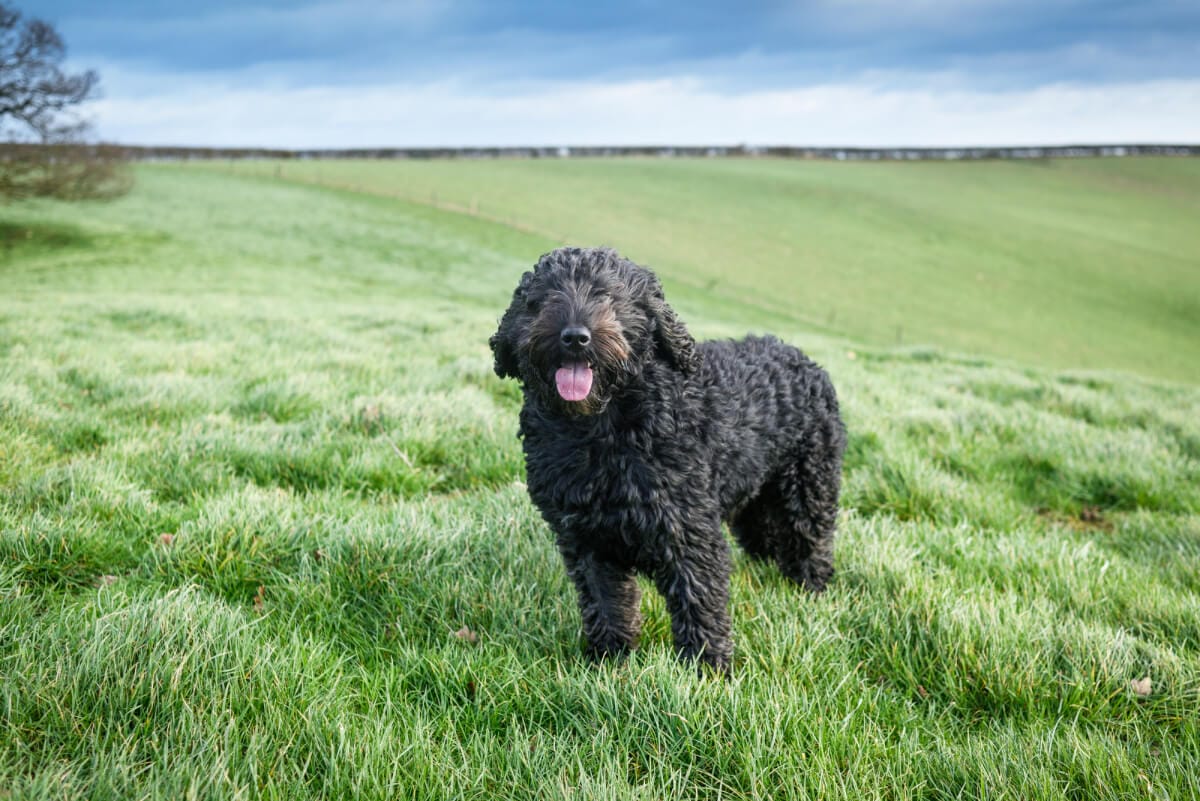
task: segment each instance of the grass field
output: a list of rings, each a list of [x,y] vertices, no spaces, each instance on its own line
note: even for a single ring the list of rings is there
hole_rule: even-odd
[[[610,244],[661,271],[699,303],[710,299],[751,309],[750,319],[826,332],[877,346],[932,344],[956,352],[989,354],[1017,363],[1063,368],[1118,368],[1154,377],[1200,383],[1200,160],[1163,158],[964,163],[850,163],[739,159],[534,160],[240,163],[211,164],[210,168],[347,187],[475,213],[540,233],[550,240]]]
[[[820,308],[781,273],[732,273],[713,289],[656,253],[685,242],[660,235],[688,210],[630,220],[599,202],[610,190],[600,164],[581,164],[575,182],[592,176],[597,207],[563,230],[534,178],[512,184],[511,214],[550,237],[420,203],[208,168],[139,166],[134,194],[111,204],[28,203],[0,211],[0,798],[456,798],[1195,799],[1200,753],[1200,388],[1110,372],[1022,367],[1025,351],[963,341],[950,349],[884,346],[847,312],[828,326],[805,309]],[[582,659],[575,602],[547,530],[525,497],[516,431],[517,391],[493,377],[486,342],[520,272],[561,237],[595,236],[608,221],[636,255],[661,264],[684,317],[703,338],[770,327],[824,363],[838,386],[850,432],[836,581],[821,599],[806,599],[773,569],[739,557],[734,577],[735,665],[731,681],[702,677],[674,662],[662,599],[646,593],[643,647],[627,664],[592,667]],[[1115,226],[1104,252],[1173,251],[1123,321],[1146,345],[1159,335],[1169,350],[1145,370],[1185,378],[1197,346],[1178,320],[1153,334],[1141,306],[1197,257],[1181,212],[1196,196],[1164,194],[1163,215],[1124,250]],[[1140,204],[1147,184],[1170,185],[1169,164],[980,166],[979,183],[1027,169],[1030,199],[1055,174],[1106,175]],[[841,260],[852,222],[829,209],[830,239],[805,245]],[[880,233],[883,243],[909,238],[893,269],[920,252],[924,215],[914,213],[910,229]],[[1055,229],[1007,241],[1014,264],[1036,259]],[[751,199],[733,196],[719,235],[733,249]],[[1080,219],[1102,214],[1116,195],[1084,192],[1073,202]],[[842,165],[864,187],[873,166],[901,175],[906,165]],[[838,165],[774,165],[787,175],[803,166],[839,185]],[[1195,275],[1181,275],[1177,303],[1194,302]],[[1042,364],[1069,358],[1049,334]],[[772,164],[729,163],[730,180]],[[720,194],[698,199],[698,232]],[[474,165],[498,187],[505,164]],[[1085,312],[1062,301],[1066,321],[1083,325]],[[1008,357],[956,356],[974,348]],[[949,313],[928,325],[953,327]]]

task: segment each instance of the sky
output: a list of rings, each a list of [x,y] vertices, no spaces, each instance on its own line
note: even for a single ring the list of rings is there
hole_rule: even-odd
[[[873,146],[930,146],[1200,141],[1200,0],[821,0],[661,3],[627,0],[599,3],[494,0],[291,2],[255,0],[176,3],[163,0],[11,0],[20,9],[54,24],[67,43],[70,66],[98,70],[103,95],[86,109],[101,139],[133,144],[305,148],[502,145],[709,144]]]

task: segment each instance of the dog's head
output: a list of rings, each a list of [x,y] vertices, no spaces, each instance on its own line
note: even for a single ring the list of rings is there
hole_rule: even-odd
[[[650,360],[660,360],[676,370],[689,374],[700,366],[694,340],[665,301],[661,286],[654,274],[608,249],[562,248],[543,255],[533,270],[523,275],[496,333],[490,339],[497,376],[517,378],[552,408],[570,415],[598,413]]]

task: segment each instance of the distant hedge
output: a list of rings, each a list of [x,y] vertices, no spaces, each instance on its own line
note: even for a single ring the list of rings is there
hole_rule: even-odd
[[[1035,159],[1154,156],[1200,156],[1200,145],[1168,144],[1090,145],[1001,147],[911,148],[798,147],[792,146],[631,146],[404,148],[313,149],[297,150],[258,148],[214,148],[163,146],[112,146],[134,160],[250,159],[451,159],[613,157],[643,156],[648,157],[766,157],[804,159],[863,161]]]

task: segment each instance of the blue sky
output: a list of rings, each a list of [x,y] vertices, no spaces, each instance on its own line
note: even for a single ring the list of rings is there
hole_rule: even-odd
[[[56,24],[68,44],[72,64],[98,68],[105,93],[90,111],[104,138],[140,143],[309,147],[488,144],[721,143],[879,145],[1006,144],[1125,141],[1200,141],[1200,0],[1124,2],[1065,0],[802,0],[798,2],[656,3],[628,0],[599,4],[464,0],[174,3],[145,0],[40,0],[24,9]]]

